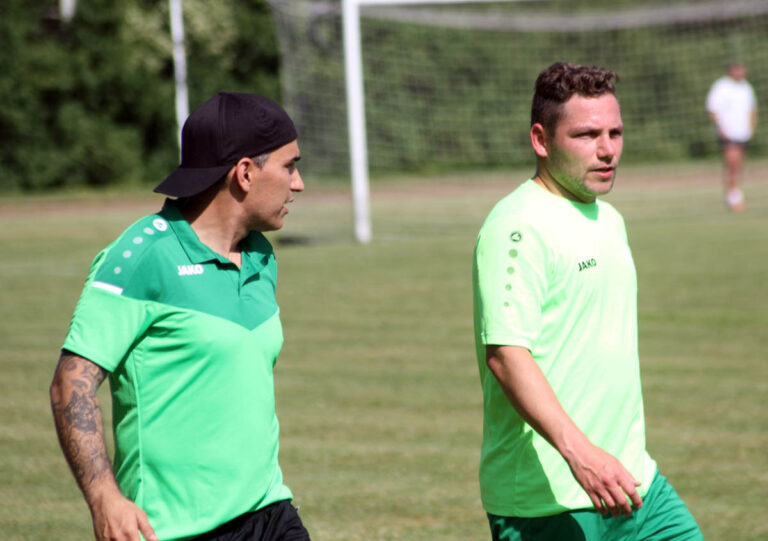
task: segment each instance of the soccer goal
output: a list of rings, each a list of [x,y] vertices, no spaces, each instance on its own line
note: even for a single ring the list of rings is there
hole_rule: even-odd
[[[712,156],[717,148],[704,106],[707,90],[729,61],[739,59],[746,64],[759,101],[768,89],[768,0],[695,1],[691,0],[509,0],[501,3],[478,0],[411,1],[405,0],[272,0],[282,56],[283,101],[300,131],[302,150],[313,173],[352,174],[357,239],[365,243],[372,237],[368,209],[368,173],[534,166],[528,138],[530,100],[536,75],[545,67],[560,60],[606,67],[619,73],[618,93],[626,128],[624,161],[655,163]],[[768,123],[759,123],[751,152],[754,157],[768,153]]]

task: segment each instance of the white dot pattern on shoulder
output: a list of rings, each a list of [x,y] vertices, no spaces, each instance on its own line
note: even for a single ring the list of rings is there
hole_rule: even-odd
[[[168,223],[164,220],[160,218],[157,218],[153,220],[153,225],[155,229],[162,232],[167,230],[168,227]]]
[[[120,274],[122,272],[122,268],[118,266],[114,268],[114,273],[116,274]]]
[[[125,250],[122,255],[123,255],[124,258],[129,258],[133,255],[132,254],[131,250]]]
[[[139,245],[137,244],[141,244],[143,241],[143,237],[138,236],[133,238],[133,243]]]
[[[147,235],[154,235],[155,231],[155,230],[149,227],[145,227],[143,230],[143,232]]]

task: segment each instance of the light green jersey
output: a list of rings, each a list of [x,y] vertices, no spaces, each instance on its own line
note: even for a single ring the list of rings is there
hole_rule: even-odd
[[[573,509],[592,508],[592,502],[573,477],[567,463],[553,447],[518,415],[485,362],[485,345],[513,345],[530,350],[566,412],[593,443],[616,457],[643,484],[639,490],[641,496],[647,491],[657,467],[646,452],[637,340],[636,274],[623,220],[614,208],[605,202],[577,203],[555,195],[529,180],[500,201],[493,209],[479,232],[475,249],[473,279],[476,352],[484,398],[484,428],[480,474],[481,495],[485,510],[495,515],[527,517],[546,516]]]
[[[96,257],[78,303],[63,347],[105,368],[110,374],[116,449],[113,463],[121,491],[145,510],[160,540],[176,539],[204,533],[239,515],[291,497],[278,464],[278,422],[275,412],[273,370],[283,339],[275,293],[277,267],[270,243],[259,233],[253,233],[243,241],[241,269],[202,244],[176,207],[168,201],[161,213],[140,219]]]

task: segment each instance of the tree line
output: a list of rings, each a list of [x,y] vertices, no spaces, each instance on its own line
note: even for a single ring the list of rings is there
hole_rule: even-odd
[[[157,183],[178,164],[175,108],[175,85],[167,0],[79,0],[73,20],[63,21],[58,12],[58,0],[4,0],[0,14],[0,191],[36,191],[76,186],[100,186],[119,183]],[[280,100],[278,48],[269,8],[265,0],[184,0],[190,110],[220,90],[256,92]]]
[[[627,131],[627,160],[656,162],[712,156],[717,149],[703,103],[708,87],[731,57],[746,61],[759,102],[768,90],[765,46],[768,36],[768,14],[753,17],[590,32],[478,32],[370,19],[363,20],[365,83],[370,167],[376,171],[470,166],[501,167],[531,163],[527,132],[532,84],[538,71],[554,60],[604,65],[620,73],[619,95]],[[167,0],[78,0],[75,17],[66,23],[58,16],[58,0],[3,0],[0,20],[0,191],[35,191],[69,187],[158,182],[178,164],[172,49]],[[303,152],[314,173],[346,174],[349,168],[340,16],[301,17],[307,10],[281,12],[282,2],[262,0],[183,0],[191,110],[220,90],[257,92],[284,103],[299,127]],[[554,11],[595,4],[594,0],[560,0],[527,7]],[[761,121],[750,151],[754,157],[767,154],[768,123]],[[280,23],[284,48],[281,66],[275,22]],[[281,73],[289,84],[281,90]]]

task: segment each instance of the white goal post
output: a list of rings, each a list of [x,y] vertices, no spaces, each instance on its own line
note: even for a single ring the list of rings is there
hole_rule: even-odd
[[[342,0],[343,29],[346,89],[351,181],[354,215],[354,234],[359,243],[368,243],[372,238],[372,229],[370,211],[370,196],[367,153],[367,136],[366,132],[362,59],[362,47],[360,31],[360,7],[379,5],[407,5],[475,3],[487,3],[493,0]],[[521,0],[501,0],[511,2]]]

